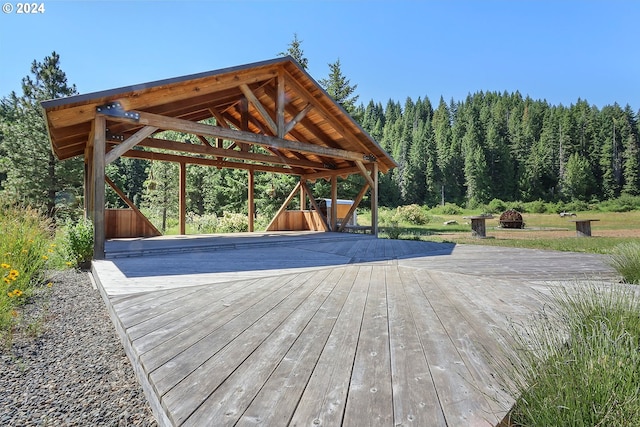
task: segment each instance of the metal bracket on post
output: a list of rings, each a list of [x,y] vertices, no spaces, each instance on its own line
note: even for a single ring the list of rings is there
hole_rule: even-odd
[[[133,112],[125,111],[122,106],[119,102],[113,102],[96,107],[96,112],[109,116],[114,117],[126,118],[131,120],[138,121],[141,115],[137,112]]]
[[[367,154],[369,155],[363,155],[363,160],[369,162],[375,162],[376,160],[376,159],[375,155],[371,154]]]
[[[109,141],[114,141],[123,142],[125,139],[124,135],[120,134],[115,134],[109,131],[111,130],[107,129],[106,135],[106,139]]]

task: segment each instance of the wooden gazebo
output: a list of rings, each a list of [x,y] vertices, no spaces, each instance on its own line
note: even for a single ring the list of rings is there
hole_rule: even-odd
[[[105,175],[105,166],[120,156],[174,162],[180,165],[180,188],[179,192],[180,232],[185,234],[186,190],[186,164],[195,164],[248,170],[249,231],[253,231],[253,214],[254,172],[259,171],[281,173],[299,176],[299,181],[270,225],[271,230],[275,229],[290,202],[300,193],[302,207],[308,197],[315,215],[320,215],[313,222],[325,231],[341,231],[368,190],[371,191],[372,233],[377,234],[377,218],[378,172],[384,173],[396,166],[392,158],[289,56],[262,62],[159,81],[43,102],[51,145],[57,158],[61,160],[84,155],[85,165],[85,211],[94,223],[95,235],[94,259],[104,259],[105,227],[105,183],[109,184],[129,206],[144,235],[155,234],[155,228]],[[337,220],[337,176],[345,177],[353,174],[361,174],[366,180],[352,207],[340,224]],[[324,178],[331,182],[331,212],[325,216],[311,194],[307,182]],[[195,140],[188,143],[158,138],[157,133],[169,130],[195,135]]]

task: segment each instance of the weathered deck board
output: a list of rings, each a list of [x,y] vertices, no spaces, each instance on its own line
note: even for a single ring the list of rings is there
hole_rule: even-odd
[[[123,334],[123,342],[162,425],[185,426],[217,425],[315,426],[459,426],[490,426],[499,423],[512,401],[496,383],[496,362],[512,319],[521,323],[542,306],[551,286],[563,286],[560,281],[546,286],[542,279],[556,277],[570,279],[589,269],[608,278],[612,274],[599,257],[508,249],[456,247],[425,242],[352,238],[306,242],[276,237],[276,248],[250,239],[225,240],[224,248],[207,253],[209,242],[197,241],[197,256],[163,243],[158,257],[122,262],[123,272],[105,262],[97,263],[98,283]],[[184,275],[179,274],[180,257],[184,257]]]
[[[287,351],[280,361],[272,364],[271,368],[275,367],[262,386],[253,386],[255,394],[243,410],[238,412],[243,414],[237,425],[253,425],[257,424],[276,425],[286,425],[297,405],[297,399],[290,398],[302,394],[315,365],[353,283],[352,275],[344,276],[345,269],[336,269],[326,276],[322,284],[330,293],[316,310],[310,306],[312,317],[299,333],[293,336],[289,327],[283,330],[287,341],[294,340],[288,349],[284,346],[278,345],[278,358],[283,354],[279,351]],[[216,394],[224,396],[225,390],[245,383],[247,378],[255,378],[255,364],[248,360],[243,366],[254,375],[244,375],[242,371],[236,371],[234,379],[227,382],[209,398],[214,401],[218,398]],[[207,418],[202,417],[202,411],[196,414],[193,425],[202,425],[207,422],[213,423],[225,419],[225,414],[219,414],[215,412],[208,412]],[[254,358],[261,360],[263,352],[256,354]],[[237,417],[232,417],[229,424],[234,425]]]
[[[210,394],[207,399],[186,421],[185,426],[220,425],[234,425],[237,420],[243,413],[283,359],[319,307],[328,297],[336,284],[328,281],[321,281],[306,298],[294,307],[289,307],[283,303],[282,320],[272,325],[268,339],[263,340],[251,353],[246,356],[242,354],[238,357],[242,362],[225,381],[217,386],[214,382],[210,390],[216,390]],[[310,282],[319,282],[315,276]]]
[[[413,280],[407,280],[406,274],[404,283],[398,269],[387,268],[385,272],[388,298],[390,348],[392,377],[394,415],[393,426],[446,426],[444,415],[438,401],[438,397],[430,371],[429,365],[422,347],[419,334],[405,288],[415,287],[417,283]]]
[[[424,351],[437,392],[439,403],[448,425],[472,425],[477,420],[478,414],[486,411],[486,402],[484,398],[476,393],[455,343],[448,334],[439,317],[448,313],[439,313],[430,301],[432,293],[419,286],[411,286],[406,289],[410,308],[416,322],[416,326],[423,351]],[[403,282],[408,283],[418,283],[414,271],[402,270],[400,272]]]
[[[303,284],[296,282],[291,277],[287,286],[272,294],[235,317],[204,326],[210,331],[204,339],[200,340],[151,373],[151,377],[154,381],[158,390],[169,406],[173,401],[179,405],[184,395],[200,396],[200,392],[205,393],[213,384],[212,379],[221,377],[220,382],[259,345],[271,333],[274,326],[280,324],[291,309],[297,307],[317,286],[317,282],[309,279],[308,273],[299,278]],[[203,383],[199,377],[207,378]],[[191,385],[197,385],[196,389],[191,389]]]
[[[384,267],[374,266],[371,276],[370,285],[362,321],[355,359],[352,372],[344,418],[344,424],[351,426],[367,425],[374,426],[387,426],[392,424],[393,418],[392,389],[390,359],[388,317]]]
[[[372,267],[368,266],[352,266],[346,274],[355,275],[353,286],[350,293],[331,333],[319,357],[314,370],[300,399],[297,408],[290,421],[291,426],[306,426],[310,424],[321,426],[341,426],[346,403],[351,375],[361,327],[362,319],[368,293]]]

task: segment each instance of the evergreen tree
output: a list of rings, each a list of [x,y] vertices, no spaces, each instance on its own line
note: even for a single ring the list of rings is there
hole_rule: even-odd
[[[598,143],[600,150],[598,158],[598,170],[597,177],[601,185],[600,195],[605,199],[609,199],[617,197],[620,193],[622,185],[622,143],[620,132],[620,126],[618,123],[621,111],[617,105],[605,107],[600,113],[599,122]]]
[[[566,165],[566,171],[563,180],[562,190],[564,195],[567,199],[587,201],[593,192],[595,183],[589,161],[578,153],[573,153],[569,158]]]
[[[434,137],[434,142],[437,154],[437,168],[440,172],[441,181],[436,184],[440,193],[440,203],[447,201],[457,203],[461,202],[462,194],[462,187],[463,179],[461,163],[461,153],[459,149],[460,144],[454,144],[451,124],[452,120],[449,107],[441,96],[438,108],[433,112],[432,125]]]
[[[632,195],[640,195],[640,138],[638,130],[638,123],[634,114],[629,105],[627,105],[624,110],[625,126],[622,135],[624,144],[623,163],[623,172],[624,183],[623,192]]]
[[[301,67],[306,70],[308,67],[308,59],[304,55],[304,53],[301,47],[302,41],[298,39],[297,33],[294,33],[294,38],[289,44],[286,52],[280,52],[278,56],[285,56],[289,55],[295,59]]]
[[[360,95],[353,95],[357,88],[357,85],[351,85],[350,80],[342,73],[340,60],[338,58],[335,63],[329,64],[329,76],[325,79],[320,79],[319,83],[334,100],[344,108],[344,110],[352,116],[354,116],[356,112],[356,103]]]
[[[142,206],[151,212],[151,217],[157,219],[160,223],[159,230],[163,233],[167,230],[169,223],[168,219],[176,219],[178,214],[178,166],[176,163],[157,161],[152,161],[149,170],[148,179],[146,183],[146,187],[143,192]]]
[[[491,184],[486,156],[482,145],[484,130],[480,118],[480,108],[481,104],[477,97],[473,98],[470,95],[467,99],[467,105],[458,111],[464,124],[464,133],[462,139],[462,147],[464,155],[464,169],[466,192],[466,200],[469,206],[474,207],[488,202],[491,198]]]
[[[13,200],[36,207],[42,208],[48,216],[53,217],[56,213],[56,201],[65,201],[77,206],[82,195],[83,173],[83,163],[81,158],[61,162],[56,159],[50,146],[45,122],[40,105],[40,101],[74,95],[76,91],[75,85],[67,85],[67,77],[60,67],[60,56],[55,51],[41,62],[33,61],[31,68],[31,74],[22,79],[22,96],[13,92],[1,101],[3,116],[0,126],[3,156],[0,166],[0,172],[7,177],[2,183],[4,195]]]
[[[106,166],[106,175],[115,183],[117,187],[123,191],[129,200],[131,200],[139,209],[143,190],[149,168],[149,162],[145,160],[125,157],[120,157],[113,162]],[[108,191],[106,200],[107,206],[118,207],[122,208],[127,205],[112,191]]]

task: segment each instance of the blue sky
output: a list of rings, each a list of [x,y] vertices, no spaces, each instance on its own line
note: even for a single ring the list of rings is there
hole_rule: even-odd
[[[296,32],[309,63],[309,73],[317,80],[327,77],[330,64],[340,59],[343,73],[357,86],[360,103],[372,100],[384,104],[390,99],[403,103],[408,98],[428,97],[436,105],[440,97],[462,100],[470,93],[481,91],[519,91],[526,96],[568,106],[580,98],[600,107],[616,102],[640,110],[640,37],[637,30],[640,19],[640,2],[631,0],[535,1],[363,1],[292,1],[202,0],[198,1],[44,1],[45,13],[36,15],[19,15],[15,12],[16,1],[9,1],[14,11],[0,14],[0,97],[19,90],[21,79],[29,73],[32,60],[40,61],[54,50],[61,55],[61,67],[81,94],[271,59],[285,50]]]

